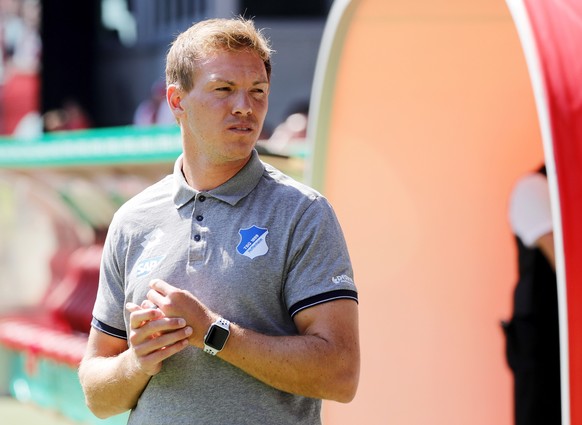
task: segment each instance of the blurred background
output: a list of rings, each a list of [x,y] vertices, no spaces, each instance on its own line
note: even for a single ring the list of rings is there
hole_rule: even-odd
[[[57,117],[45,115],[52,111],[66,112],[68,122],[59,124],[71,127],[112,127],[147,122],[137,109],[146,100],[157,101],[164,81],[165,55],[175,35],[189,27],[192,22],[208,17],[232,17],[238,15],[255,18],[258,27],[264,28],[276,52],[273,59],[274,71],[270,111],[266,121],[265,135],[271,134],[275,126],[285,119],[291,109],[304,105],[309,101],[312,79],[320,40],[332,0],[269,2],[254,0],[91,0],[80,2],[72,0],[1,0],[0,13],[3,31],[0,76],[2,91],[2,134],[12,135],[26,114],[37,113],[45,117],[44,126],[50,130],[58,129]],[[169,123],[164,110],[157,119],[159,123]]]

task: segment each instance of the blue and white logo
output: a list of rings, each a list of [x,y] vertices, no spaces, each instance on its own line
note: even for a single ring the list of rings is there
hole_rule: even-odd
[[[136,276],[141,277],[147,275],[157,268],[158,266],[163,260],[166,256],[156,256],[158,257],[149,258],[141,260],[136,266]]]
[[[268,252],[268,248],[266,240],[268,233],[267,229],[258,227],[253,225],[252,227],[245,229],[240,229],[239,234],[241,238],[240,242],[237,248],[238,253],[252,259],[259,256],[264,255]]]

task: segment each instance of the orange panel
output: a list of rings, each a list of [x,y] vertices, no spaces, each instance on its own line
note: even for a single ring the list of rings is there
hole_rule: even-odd
[[[359,4],[348,31],[337,72],[325,161],[324,192],[335,207],[346,234],[360,291],[362,373],[358,395],[351,404],[325,403],[325,422],[336,425],[362,423],[416,425],[500,425],[512,423],[512,380],[504,360],[504,342],[498,321],[509,316],[512,292],[516,278],[516,255],[506,216],[507,200],[512,184],[520,174],[535,167],[544,157],[529,78],[514,24],[504,4],[487,1],[407,1],[363,0]]]

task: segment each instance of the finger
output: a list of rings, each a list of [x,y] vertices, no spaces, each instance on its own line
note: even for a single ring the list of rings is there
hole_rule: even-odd
[[[147,342],[151,351],[157,350],[174,344],[182,340],[187,340],[192,334],[192,328],[188,327],[184,327],[179,329],[164,333],[160,333],[157,337]]]
[[[157,305],[150,301],[151,300],[145,299],[141,304],[141,308],[148,309],[156,309],[158,308]]]
[[[182,318],[172,318],[164,317],[157,320],[152,320],[147,323],[147,331],[151,333],[160,333],[160,334],[172,332],[176,330],[184,328],[186,325],[186,321]]]
[[[151,352],[146,355],[140,357],[140,362],[144,370],[152,370],[154,375],[158,370],[159,372],[160,365],[163,361],[186,348],[189,344],[187,339],[183,339],[178,341],[173,344],[167,345],[161,348]],[[140,355],[136,353],[138,356]]]
[[[131,312],[133,312],[137,311],[141,309],[141,307],[136,304],[135,304],[131,302],[127,302],[126,305],[126,309]]]
[[[162,318],[165,316],[160,310],[156,309],[144,309],[134,304],[126,307],[130,312],[130,328],[138,328],[144,326],[147,322]]]
[[[162,294],[154,289],[150,289],[147,294],[146,296],[148,302],[154,305],[162,307],[165,303],[166,305],[165,299],[165,295]]]
[[[141,369],[149,375],[154,375],[159,372],[163,361],[180,351],[189,346],[188,340],[184,338],[179,339],[181,335],[179,333],[175,335],[178,339],[174,342],[171,343],[172,339],[166,339],[166,345],[160,345],[155,340],[150,340],[138,345],[131,344],[131,348],[135,355]],[[186,336],[188,332],[182,330],[182,335]]]
[[[153,320],[146,320],[136,326],[132,326],[130,335],[131,341],[134,345],[146,340],[156,338],[161,335],[171,333],[177,330],[182,329],[186,326],[186,321],[181,318],[169,318],[163,317]]]
[[[133,332],[130,336],[130,343],[137,355],[141,357],[147,356],[156,351],[180,342],[182,340],[187,340],[192,333],[192,328],[188,327],[183,327],[183,328],[163,333],[157,333],[154,338],[147,338],[143,339],[143,331]]]

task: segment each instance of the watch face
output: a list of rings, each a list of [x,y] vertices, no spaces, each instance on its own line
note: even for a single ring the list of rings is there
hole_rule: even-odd
[[[205,339],[205,344],[217,350],[221,350],[224,346],[229,335],[229,332],[225,329],[217,325],[213,325],[210,329],[206,338]]]

